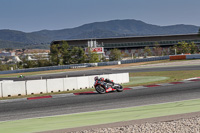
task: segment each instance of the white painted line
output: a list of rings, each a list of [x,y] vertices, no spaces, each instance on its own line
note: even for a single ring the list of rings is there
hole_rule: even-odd
[[[165,86],[169,86],[174,84],[166,83],[162,83],[164,84],[158,84],[156,85]]]
[[[4,100],[0,100],[0,103],[4,103],[13,102],[23,101],[27,101],[27,98],[22,98],[18,99],[12,99]]]
[[[190,78],[188,79],[184,79],[184,81],[192,80],[197,79],[199,78]]]
[[[70,96],[76,96],[72,93],[67,93],[69,94],[63,94],[51,95],[53,99],[54,98],[67,97]]]
[[[186,81],[182,81],[185,83],[191,83],[196,81],[184,80]]]
[[[135,90],[138,89],[142,89],[147,88],[149,87],[142,86],[139,86],[135,87],[127,87]]]

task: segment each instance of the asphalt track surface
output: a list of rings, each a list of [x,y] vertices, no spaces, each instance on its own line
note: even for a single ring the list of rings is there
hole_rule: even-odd
[[[69,96],[53,98],[32,100],[17,101],[11,102],[0,103],[0,121],[14,120],[21,119],[37,117],[49,116],[67,114],[84,112],[111,109],[129,107],[146,105],[153,104],[185,100],[200,98],[200,80],[195,82],[188,82],[188,83],[172,85],[168,86],[163,86],[146,88],[135,90],[127,90],[120,93],[117,92],[104,94],[93,94],[73,96]],[[83,74],[91,75],[94,74],[100,74],[126,72],[138,72],[161,71],[184,70],[200,70],[200,66],[185,66],[181,67],[175,67],[149,68],[137,69],[117,70],[113,70],[109,69],[101,70],[83,71],[66,73],[72,76],[80,76]]]
[[[47,79],[56,78],[73,77],[82,76],[95,75],[108,74],[115,73],[132,72],[145,72],[162,71],[172,71],[189,70],[200,70],[200,65],[197,65],[193,66],[178,66],[172,67],[174,66],[169,67],[165,67],[147,68],[141,68],[123,69],[102,69],[90,70],[78,71],[68,72],[64,72],[53,74],[36,75],[32,76],[28,76],[24,78],[23,79],[14,77],[12,78],[0,78],[0,81],[5,80],[12,80],[17,81],[30,80]]]
[[[153,104],[169,102],[184,100],[200,98],[200,81],[194,81],[196,82],[191,82],[179,84],[174,85],[166,86],[153,87],[135,90],[127,90],[123,92],[118,92],[103,94],[92,94],[73,96],[43,99],[31,100],[24,101],[10,102],[0,103],[0,121],[13,120],[28,118],[48,116],[76,113],[92,111],[120,108],[129,107],[139,106]]]

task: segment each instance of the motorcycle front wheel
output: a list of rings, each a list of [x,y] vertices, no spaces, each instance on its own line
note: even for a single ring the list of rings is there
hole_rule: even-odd
[[[105,88],[100,85],[97,85],[95,88],[95,89],[98,93],[102,94],[106,93],[106,92]]]
[[[117,92],[122,92],[123,91],[123,87],[119,84],[118,85],[116,88]]]

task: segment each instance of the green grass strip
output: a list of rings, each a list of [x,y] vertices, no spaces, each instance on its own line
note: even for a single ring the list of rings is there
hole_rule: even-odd
[[[143,83],[154,83],[156,81],[166,80],[170,78],[168,77],[154,76],[138,76],[134,77],[131,77],[129,78],[130,82],[128,83],[123,84],[123,86],[131,85],[135,85]]]
[[[11,121],[0,122],[0,132],[5,133],[3,132],[10,133],[20,133],[35,132],[52,130],[77,127],[93,125],[110,123],[124,121],[140,119],[156,117],[163,116],[179,114],[185,113],[196,112],[200,111],[200,99],[195,99],[197,100],[190,100],[171,103],[158,104],[152,105],[133,107],[117,109],[101,111],[90,112],[84,113],[65,115],[37,118],[27,119]]]

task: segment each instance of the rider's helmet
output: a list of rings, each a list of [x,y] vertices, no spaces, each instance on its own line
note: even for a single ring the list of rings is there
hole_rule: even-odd
[[[102,77],[101,76],[100,81],[104,81],[104,78]]]
[[[97,75],[94,79],[95,81],[98,80],[98,76]]]

